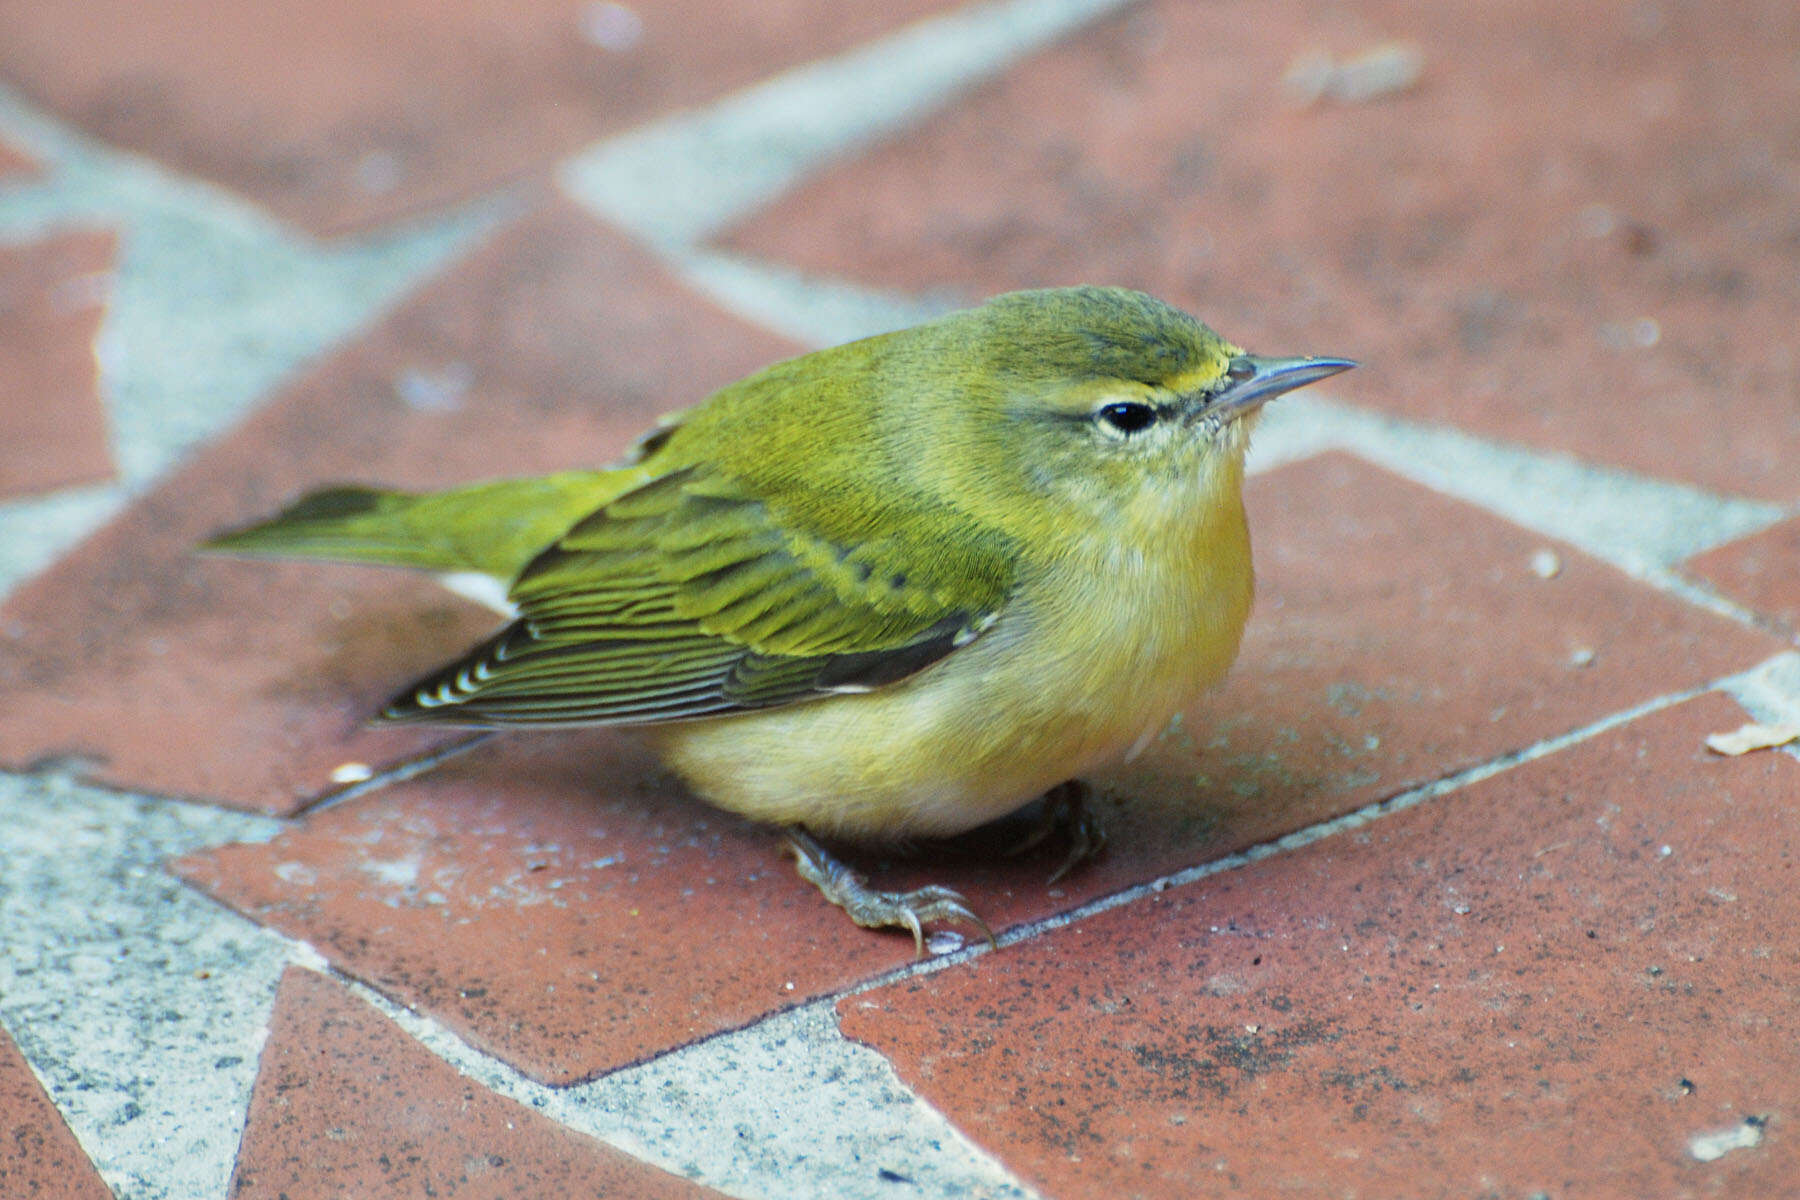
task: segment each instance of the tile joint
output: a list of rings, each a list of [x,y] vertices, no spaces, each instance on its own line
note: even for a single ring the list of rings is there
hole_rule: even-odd
[[[1101,896],[1067,911],[1007,929],[996,936],[999,947],[1004,948],[1162,892],[1261,861],[1364,826],[1574,746],[1646,716],[1716,691],[1731,696],[1754,715],[1775,711],[1800,713],[1800,652],[1784,652],[1752,668],[1694,687],[1668,693],[1616,712],[1569,731],[1504,754],[1239,851]],[[959,965],[992,951],[977,942],[951,953],[900,966],[845,988],[828,992],[725,1030],[715,1031],[577,1082],[588,1083],[742,1031],[772,1017],[836,1004],[839,1000]]]

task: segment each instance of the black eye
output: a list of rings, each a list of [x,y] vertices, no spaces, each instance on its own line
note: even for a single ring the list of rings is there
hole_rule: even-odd
[[[1120,433],[1128,435],[1141,431],[1155,422],[1159,416],[1156,409],[1149,405],[1135,402],[1114,402],[1101,407],[1097,414],[1098,419]]]

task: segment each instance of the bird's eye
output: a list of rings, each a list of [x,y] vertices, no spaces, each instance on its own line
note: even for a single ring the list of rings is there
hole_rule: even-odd
[[[1127,435],[1139,432],[1151,425],[1159,418],[1155,407],[1142,403],[1121,401],[1107,404],[1100,408],[1096,415],[1099,420],[1116,432]]]

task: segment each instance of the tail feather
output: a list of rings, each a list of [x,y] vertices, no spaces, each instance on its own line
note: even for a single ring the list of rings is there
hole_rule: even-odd
[[[492,481],[436,493],[409,493],[354,486],[335,487],[312,493],[271,519],[210,538],[201,548],[209,552],[279,557],[304,557],[390,565],[445,572],[473,572],[510,582],[542,549],[637,480],[635,470],[624,470],[574,471],[526,479]]]

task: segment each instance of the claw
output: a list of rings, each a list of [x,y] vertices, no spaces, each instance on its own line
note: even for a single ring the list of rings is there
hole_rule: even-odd
[[[978,928],[992,947],[998,946],[990,927],[968,907],[964,896],[950,888],[933,885],[902,893],[871,890],[862,876],[824,849],[817,841],[800,829],[787,830],[787,842],[795,855],[798,874],[818,888],[825,898],[844,909],[855,923],[866,928],[894,927],[908,929],[914,937],[916,956],[924,957],[924,924],[935,921],[962,922]]]
[[[1042,815],[1022,840],[1006,852],[1014,856],[1030,851],[1058,832],[1065,832],[1069,842],[1069,851],[1064,860],[1049,878],[1048,883],[1053,885],[1083,863],[1095,857],[1104,849],[1107,840],[1104,828],[1097,817],[1086,808],[1085,802],[1089,792],[1088,785],[1078,780],[1070,780],[1055,787],[1045,794]]]

